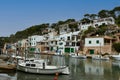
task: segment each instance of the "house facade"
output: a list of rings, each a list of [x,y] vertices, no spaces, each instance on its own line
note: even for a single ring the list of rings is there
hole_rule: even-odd
[[[80,38],[79,40],[80,36],[79,38],[78,35],[80,31],[75,31],[77,32],[72,32],[60,35],[59,36],[58,49],[59,49],[64,53],[74,53],[79,50],[80,46]]]
[[[28,38],[28,43],[30,47],[34,47],[38,44],[36,43],[39,42],[43,40],[44,40],[44,36],[34,35],[29,37]]]
[[[106,36],[102,37],[97,37],[85,38],[85,43],[83,53],[84,51],[84,54],[88,55],[101,54],[107,54],[105,53],[110,54],[112,54],[112,40],[114,40],[110,37]]]

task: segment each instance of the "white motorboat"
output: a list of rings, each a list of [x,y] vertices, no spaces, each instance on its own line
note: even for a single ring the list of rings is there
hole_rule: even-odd
[[[120,60],[120,54],[116,55],[111,55],[112,58],[116,60]]]
[[[70,56],[74,58],[85,59],[88,57],[86,55],[78,54],[71,54]]]
[[[111,59],[107,56],[98,55],[94,55],[93,54],[92,59],[97,60],[108,60]]]
[[[44,74],[54,74],[58,73],[63,74],[69,74],[69,70],[67,66],[59,66],[47,65],[46,61],[44,60],[37,60],[33,59],[35,60],[26,60],[28,61],[19,60],[17,67],[18,70],[30,73]]]

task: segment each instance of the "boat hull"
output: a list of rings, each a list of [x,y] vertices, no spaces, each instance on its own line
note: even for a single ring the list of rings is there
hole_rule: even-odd
[[[85,59],[88,57],[84,56],[79,56],[73,55],[70,57],[74,58]]]
[[[99,55],[93,55],[92,58],[94,60],[109,60],[109,57],[103,57]]]
[[[111,57],[115,60],[120,60],[120,54],[118,55],[112,55]]]
[[[111,57],[115,60],[120,60],[120,57]]]

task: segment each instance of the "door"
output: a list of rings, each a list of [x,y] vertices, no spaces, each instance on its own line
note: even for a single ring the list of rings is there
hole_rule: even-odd
[[[90,51],[90,54],[94,54],[94,50],[92,48]]]

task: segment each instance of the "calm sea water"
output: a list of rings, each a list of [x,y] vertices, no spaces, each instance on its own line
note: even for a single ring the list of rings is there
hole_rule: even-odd
[[[107,61],[92,60],[90,59],[78,59],[67,57],[50,56],[50,61],[52,61],[52,64],[57,65],[63,65],[65,64],[69,66],[70,70],[70,74],[68,75],[60,75],[58,76],[58,80],[120,80],[120,61],[111,61],[113,60]],[[12,72],[9,71],[7,72],[0,71],[1,72],[0,75],[0,80],[54,80],[55,75],[45,75],[31,74],[18,71]]]

